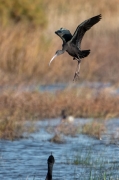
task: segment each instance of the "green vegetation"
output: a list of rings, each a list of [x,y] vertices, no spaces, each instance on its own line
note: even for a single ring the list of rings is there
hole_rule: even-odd
[[[1,0],[0,3],[0,23],[3,25],[8,25],[13,22],[16,23],[20,22],[21,21],[33,24],[34,25],[40,25],[41,27],[45,27],[47,22],[46,14],[45,9],[45,3],[43,3],[43,0],[16,0],[18,1],[12,0],[6,0],[8,1]]]
[[[110,179],[108,180],[113,180],[117,179],[118,180],[119,178],[117,175],[116,177],[114,172],[117,172],[118,170],[118,164],[116,167],[116,164],[112,164],[103,157],[103,152],[102,152],[99,154],[94,154],[93,149],[87,148],[87,150],[83,149],[79,149],[81,150],[75,153],[75,154],[70,156],[70,159],[67,155],[65,158],[66,158],[66,164],[71,164],[77,166],[77,169],[78,173],[76,172],[75,171],[74,175],[77,174],[76,178],[77,177],[80,177],[81,179],[85,178],[91,180],[105,180]],[[87,168],[87,172],[85,174],[83,173],[83,168]],[[78,171],[78,165],[82,170],[82,171]]]
[[[93,151],[90,149],[85,150],[85,154],[83,149],[82,148],[81,150],[77,152],[77,153],[73,155],[69,158],[66,156],[66,163],[69,164],[80,165],[89,166],[93,166],[95,163],[95,166],[100,165],[100,169],[104,164],[104,160],[100,157],[102,156],[98,156],[96,157],[98,158],[94,159]],[[83,150],[83,154],[82,152]]]

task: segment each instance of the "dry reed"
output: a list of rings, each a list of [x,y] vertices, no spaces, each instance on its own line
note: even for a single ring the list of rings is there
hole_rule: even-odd
[[[54,54],[57,49],[61,49],[61,45],[62,43],[58,36],[56,36],[53,32],[61,27],[65,27],[71,30],[72,34],[79,23],[80,23],[86,19],[98,14],[102,13],[102,20],[89,31],[85,36],[82,43],[82,49],[91,49],[91,53],[88,57],[84,59],[81,65],[80,79],[79,81],[87,80],[94,81],[105,81],[118,82],[118,77],[119,55],[118,50],[119,44],[118,40],[119,32],[118,34],[119,22],[118,16],[119,10],[119,6],[117,0],[112,1],[107,3],[107,0],[101,0],[100,4],[97,5],[97,2],[91,1],[90,2],[85,0],[76,1],[77,7],[73,1],[58,1],[57,3],[53,0],[49,2],[46,0],[42,2],[44,8],[44,12],[48,12],[46,13],[48,25],[43,29],[39,26],[33,26],[31,22],[25,23],[27,21],[22,20],[24,16],[21,10],[17,12],[21,12],[21,21],[18,23],[0,27],[0,35],[1,33],[0,42],[0,68],[0,84],[11,83],[17,83],[25,81],[26,82],[33,80],[34,81],[42,83],[50,83],[72,81],[73,76],[75,71],[76,61],[72,61],[72,58],[67,54],[62,55],[55,60],[50,68],[48,67],[48,63],[51,58]],[[37,11],[33,10],[34,14],[34,20],[36,16],[41,17],[37,13]],[[28,10],[32,13],[32,6],[28,3]],[[25,8],[18,5],[17,9],[20,8]],[[38,1],[36,0],[34,2],[37,6]],[[10,18],[6,16],[8,19]],[[29,17],[29,11],[28,14]]]
[[[22,128],[24,127],[24,123],[28,120],[34,121],[35,120],[41,120],[45,118],[55,118],[59,116],[60,116],[61,112],[62,109],[66,109],[67,113],[67,114],[71,114],[75,116],[76,117],[83,117],[88,118],[90,117],[107,119],[115,117],[119,117],[119,97],[117,96],[112,97],[112,96],[107,95],[107,93],[103,92],[98,94],[98,96],[90,96],[91,93],[85,93],[87,92],[87,88],[86,87],[86,92],[83,88],[81,93],[79,90],[72,90],[68,89],[63,91],[56,92],[55,94],[43,92],[45,93],[42,93],[37,91],[31,92],[18,91],[14,90],[6,91],[1,92],[0,97],[0,118],[1,120],[0,125],[1,123],[0,130],[0,138],[11,139],[18,138],[22,136],[22,132],[26,131],[27,132],[31,130],[31,128],[26,129]],[[72,125],[64,125],[60,127],[60,132],[63,132],[64,134],[68,134],[70,128],[70,133],[72,134],[76,132],[76,128],[72,128]],[[95,136],[100,133],[99,129],[101,130],[103,128],[98,128],[97,123],[95,128],[93,125],[95,132],[91,130],[92,134],[94,132],[93,136]],[[90,130],[90,126],[85,126],[86,132],[87,134]]]
[[[61,112],[62,109],[66,109],[68,114],[72,114],[76,117],[106,117],[104,118],[118,117],[119,115],[119,108],[118,101],[119,103],[119,98],[118,96],[114,97],[109,96],[105,94],[100,94],[99,93],[97,97],[91,97],[87,95],[86,96],[82,95],[79,94],[78,90],[67,90],[59,92],[55,94],[50,93],[30,92],[3,92],[0,96],[0,118],[3,119],[8,118],[20,121],[36,119],[51,118],[55,117],[60,116]],[[84,93],[85,95],[85,90]]]
[[[102,123],[99,122],[94,120],[93,122],[85,124],[86,125],[83,125],[81,133],[86,134],[90,136],[92,136],[101,140],[101,134],[104,133],[104,132],[106,129],[104,122]]]

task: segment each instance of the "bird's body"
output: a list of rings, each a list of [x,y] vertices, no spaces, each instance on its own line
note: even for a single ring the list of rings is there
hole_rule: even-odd
[[[86,57],[90,52],[90,50],[86,50],[82,51],[74,44],[71,43],[71,41],[66,42],[68,43],[63,44],[63,49],[67,51],[67,53],[75,59],[78,59],[76,60],[80,61],[80,59]]]
[[[55,160],[52,154],[51,154],[48,159],[47,161],[48,165],[48,170],[47,175],[45,180],[52,180],[52,177],[53,165],[55,161]]]
[[[77,75],[78,77],[79,71],[79,70],[81,59],[86,57],[90,54],[90,50],[81,50],[81,42],[84,35],[86,31],[90,29],[90,28],[101,20],[101,15],[96,15],[98,16],[95,16],[87,20],[86,20],[79,25],[75,31],[73,35],[73,37],[69,30],[62,28],[61,28],[55,32],[63,41],[62,50],[58,50],[50,61],[49,66],[51,62],[58,56],[64,53],[65,51],[71,56],[78,61],[78,65],[74,76],[74,80]]]
[[[72,123],[74,121],[74,117],[70,115],[71,116],[67,116],[66,111],[64,108],[61,112],[61,118],[62,116],[61,122],[70,123]]]

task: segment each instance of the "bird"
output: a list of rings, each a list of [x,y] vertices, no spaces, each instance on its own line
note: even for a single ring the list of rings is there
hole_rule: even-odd
[[[74,121],[74,117],[70,115],[71,116],[67,116],[66,114],[66,110],[64,108],[61,112],[61,118],[62,116],[61,122],[69,122],[70,123]]]
[[[54,32],[63,40],[62,49],[63,50],[58,50],[52,58],[49,63],[49,67],[51,63],[57,56],[58,56],[62,54],[66,51],[69,55],[73,57],[73,60],[77,60],[78,62],[78,64],[74,75],[73,82],[77,76],[78,77],[79,77],[80,67],[80,65],[81,59],[86,57],[90,54],[90,50],[81,50],[81,43],[84,35],[90,28],[101,20],[102,16],[100,13],[99,15],[92,17],[86,20],[79,25],[78,26],[75,31],[73,35],[71,34],[69,30],[64,28],[60,28],[60,29]]]
[[[61,112],[61,118],[60,122],[55,128],[55,135],[60,135],[62,131],[63,132],[65,127],[66,128],[67,128],[69,124],[70,125],[73,123],[74,119],[74,117],[70,115],[70,116],[67,115],[66,110],[67,109],[62,109]]]
[[[48,170],[47,175],[45,180],[52,180],[52,177],[53,165],[55,161],[55,159],[53,155],[52,156],[52,152],[47,161],[48,165]]]

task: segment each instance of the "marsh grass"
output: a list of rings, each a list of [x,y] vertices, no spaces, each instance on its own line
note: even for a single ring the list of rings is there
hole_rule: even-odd
[[[104,133],[105,129],[106,131],[105,122],[98,122],[97,120],[93,120],[93,122],[88,123],[84,125],[83,125],[81,133],[86,134],[90,136],[97,137],[95,138],[101,139],[101,134]]]
[[[69,122],[65,122],[65,120],[59,124],[56,128],[56,130],[59,134],[63,134],[67,136],[67,135],[74,136],[78,133],[78,129],[80,128],[75,125],[73,125],[73,124]]]
[[[90,149],[82,150],[84,149],[80,150],[73,155],[71,156],[73,157],[69,158],[66,156],[66,163],[69,164],[79,165],[88,166],[93,166],[94,164],[101,167],[104,165],[104,162],[102,158],[100,157],[102,156],[96,156],[98,157],[94,158],[93,150],[89,148]]]
[[[23,122],[14,121],[13,119],[3,119],[5,120],[1,120],[0,123],[0,139],[14,140],[16,139],[25,138],[31,133],[35,132],[37,130],[37,126],[36,128],[35,124],[31,123],[28,124],[30,125],[26,125],[26,122],[21,121]],[[26,133],[25,134],[25,135],[22,134]]]
[[[83,117],[87,118],[91,117],[98,118],[108,118],[119,117],[119,107],[118,103],[119,101],[119,97],[117,96],[109,96],[106,94],[99,94],[99,95],[95,97],[85,96],[81,94],[80,94],[78,90],[70,90],[66,89],[66,90],[56,92],[55,94],[46,92],[34,91],[30,92],[30,91],[25,92],[21,91],[22,92],[15,90],[2,92],[0,95],[0,117],[1,119],[7,117],[5,116],[12,118],[12,119],[23,120],[32,119],[30,120],[37,119],[50,118],[54,118],[60,116],[62,108],[67,110],[67,114],[71,114],[75,116],[76,117]]]
[[[97,154],[95,156],[95,154],[92,149],[88,148],[90,149],[86,148],[88,149],[81,149],[77,152],[69,157],[70,156],[65,156],[67,165],[70,164],[77,166],[77,171],[75,172],[76,176],[76,178],[80,177],[80,179],[99,180],[104,180],[108,179],[112,180],[119,179],[119,177],[115,175],[115,171],[116,173],[118,170],[118,166],[114,164],[110,164],[104,157],[103,159],[103,153]],[[80,171],[80,167],[81,169],[85,168],[86,171]]]
[[[23,137],[22,136],[23,131],[22,126],[23,128],[23,123],[18,124],[14,121],[10,120],[5,119],[7,120],[4,119],[4,121],[0,121],[0,139],[6,139],[13,140],[19,138]]]
[[[64,135],[66,136],[70,136],[74,137],[81,133],[81,134],[85,134],[87,135],[98,139],[101,140],[101,136],[106,130],[105,121],[96,120],[96,119],[91,122],[87,122],[87,123],[83,125],[79,123],[80,124],[75,124],[67,122],[64,121],[60,123],[60,124],[55,127],[55,131],[54,128],[49,127],[48,126],[47,131],[51,133],[55,132],[54,136],[52,137],[50,141],[56,143],[64,143],[63,138],[64,140]]]
[[[46,92],[34,91],[30,92],[30,91],[23,92],[25,91],[10,90],[1,92],[0,97],[0,118],[4,125],[2,132],[9,131],[10,128],[11,134],[14,128],[18,128],[16,122],[22,123],[28,120],[31,121],[47,118],[55,118],[61,115],[61,110],[66,108],[67,114],[75,115],[73,116],[78,117],[90,118],[89,117],[95,118],[99,118],[108,119],[114,117],[119,117],[119,97],[117,96],[114,97],[105,95],[106,94],[100,94],[97,96],[92,98],[92,96],[85,96],[77,90],[66,89],[66,90],[56,92],[55,94]],[[104,124],[100,124],[98,121],[94,121],[92,124],[88,124],[83,126],[82,131],[84,133],[99,138],[101,134],[105,128]],[[73,135],[74,134],[78,131],[75,126],[73,129],[71,124],[67,125],[63,124],[60,128],[60,132],[62,132],[67,135],[69,134],[69,133]],[[69,131],[70,128],[70,133]]]
[[[118,82],[118,76],[119,56],[118,49],[119,45],[118,38],[119,34],[118,30],[119,24],[118,16],[119,10],[119,6],[114,4],[118,4],[116,0],[107,3],[106,0],[101,0],[100,5],[93,1],[93,0],[89,2],[85,0],[85,2],[82,0],[78,1],[76,0],[77,6],[70,0],[69,2],[61,0],[56,3],[54,0],[50,1],[45,0],[45,1],[40,0],[30,1],[26,0],[18,1],[11,0],[7,2],[0,1],[0,12],[1,14],[0,19],[1,23],[0,30],[1,37],[0,38],[0,68],[0,84],[11,83],[19,83],[24,81],[27,82],[32,81],[46,83],[66,82],[72,81],[77,62],[72,60],[72,58],[67,54],[62,55],[55,60],[50,68],[47,66],[50,60],[56,51],[57,49],[61,49],[62,41],[53,32],[61,27],[65,27],[71,30],[72,34],[74,32],[78,24],[86,19],[102,12],[103,19],[87,33],[82,43],[82,49],[91,49],[91,54],[86,58],[82,61],[80,75],[80,81],[84,81],[85,79],[91,81],[105,81]],[[95,5],[95,9],[93,8]]]
[[[97,175],[96,172],[93,176],[92,173],[92,172],[91,170],[89,180],[105,180],[109,179],[110,180],[119,180],[119,177],[117,176],[114,177],[113,174],[109,173],[107,173],[106,169],[105,171],[100,173],[100,174]]]

